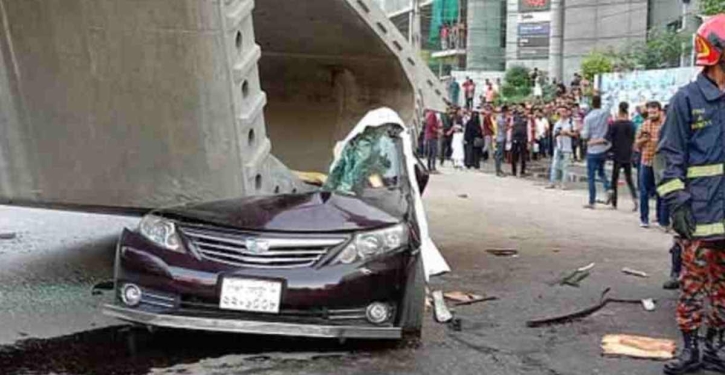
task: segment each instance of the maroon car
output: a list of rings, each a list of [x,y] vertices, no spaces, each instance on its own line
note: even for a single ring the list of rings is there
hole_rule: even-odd
[[[398,125],[367,129],[346,147],[341,159],[322,188],[308,193],[247,198],[186,205],[155,211],[145,216],[136,230],[124,230],[118,243],[115,265],[115,303],[105,306],[103,313],[127,321],[147,326],[244,333],[343,338],[399,338],[405,333],[419,336],[424,306],[424,275],[411,181],[418,181],[421,190],[427,181],[426,172],[416,167],[417,176],[409,178]]]

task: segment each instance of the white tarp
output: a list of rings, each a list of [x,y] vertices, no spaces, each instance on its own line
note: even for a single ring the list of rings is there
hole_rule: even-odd
[[[406,126],[398,114],[390,108],[379,108],[366,114],[344,140],[337,144],[334,151],[334,160],[329,171],[334,169],[339,160],[342,151],[349,142],[368,127],[377,127],[389,124],[396,124],[403,128],[401,135],[406,162],[407,174],[411,180],[410,184],[414,198],[415,212],[421,238],[421,252],[427,281],[433,275],[449,272],[450,268],[438,249],[430,237],[428,225],[420,192],[415,176],[415,166],[416,162],[410,129]]]

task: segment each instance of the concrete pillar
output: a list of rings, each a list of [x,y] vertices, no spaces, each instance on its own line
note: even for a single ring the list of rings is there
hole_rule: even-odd
[[[563,47],[563,23],[564,11],[563,0],[551,0],[551,7],[550,40],[549,68],[548,70],[550,79],[562,79],[563,71],[562,59]]]

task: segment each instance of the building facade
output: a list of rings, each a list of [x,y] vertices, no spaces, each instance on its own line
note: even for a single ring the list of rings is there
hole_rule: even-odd
[[[676,30],[692,34],[699,25],[697,15],[698,1],[663,0],[468,0],[461,3],[466,12],[467,36],[464,64],[454,65],[453,70],[496,72],[518,65],[534,68],[547,72],[550,76],[568,81],[574,73],[580,70],[582,59],[593,50],[607,51],[620,49],[633,44],[646,41],[648,30],[654,28]],[[414,4],[414,0],[378,0],[404,29]],[[422,10],[423,40],[428,40],[429,32],[437,33],[427,21],[430,17],[433,2],[444,0],[417,1]],[[681,65],[691,65],[690,59],[683,57]],[[449,56],[443,51],[438,51],[437,56]]]

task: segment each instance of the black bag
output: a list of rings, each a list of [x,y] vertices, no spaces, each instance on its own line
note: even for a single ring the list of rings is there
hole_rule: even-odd
[[[485,146],[485,143],[483,138],[478,138],[478,137],[474,139],[473,145],[474,147],[481,148]]]

